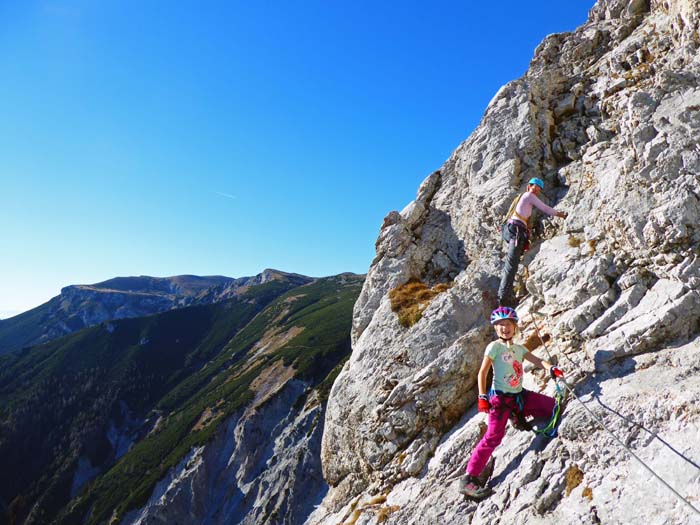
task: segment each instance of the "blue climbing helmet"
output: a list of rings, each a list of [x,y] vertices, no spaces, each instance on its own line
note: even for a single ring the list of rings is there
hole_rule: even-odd
[[[539,186],[543,191],[544,189],[544,183],[542,179],[535,177],[533,178],[531,178],[528,182],[528,184],[531,184]]]
[[[501,306],[496,309],[491,313],[490,320],[491,324],[493,325],[502,320],[511,320],[518,324],[518,317],[517,313],[514,308]]]

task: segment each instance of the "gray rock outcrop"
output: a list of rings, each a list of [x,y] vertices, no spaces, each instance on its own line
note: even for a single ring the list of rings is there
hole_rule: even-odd
[[[120,524],[143,525],[159,523],[257,524],[274,523],[291,525],[302,522],[328,490],[321,476],[320,458],[312,452],[319,450],[322,429],[323,407],[315,392],[306,398],[308,386],[299,380],[277,381],[247,408],[232,416],[219,428],[209,444],[194,449],[159,482],[145,506],[126,515]]]
[[[571,401],[558,439],[548,442],[511,430],[496,454],[495,495],[481,504],[465,501],[452,480],[460,474],[480,432],[474,408],[476,375],[485,345],[493,336],[486,319],[496,292],[504,251],[498,230],[509,204],[531,176],[545,179],[548,202],[569,213],[569,218],[540,221],[536,241],[524,259],[519,283],[521,328],[531,331],[535,322],[554,337],[550,348],[577,392],[606,423],[617,430],[628,444],[700,508],[699,382],[700,284],[700,6],[699,0],[601,0],[590,10],[588,22],[572,33],[550,35],[540,44],[525,76],[504,86],[492,99],[478,128],[419,188],[415,202],[385,218],[376,245],[377,252],[354,310],[353,354],[331,389],[321,452],[324,476],[332,487],[321,505],[306,521],[307,525],[469,523],[691,523],[699,516],[653,479],[592,421],[581,403]],[[388,292],[412,279],[453,285],[431,302],[415,325],[404,329],[391,307]],[[552,393],[553,383],[535,371],[528,386]],[[631,418],[653,434],[616,416],[612,410]]]

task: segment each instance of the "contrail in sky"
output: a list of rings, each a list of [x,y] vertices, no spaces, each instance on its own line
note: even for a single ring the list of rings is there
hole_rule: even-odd
[[[216,191],[218,192],[214,192],[219,195],[236,201],[237,197],[233,195]]]

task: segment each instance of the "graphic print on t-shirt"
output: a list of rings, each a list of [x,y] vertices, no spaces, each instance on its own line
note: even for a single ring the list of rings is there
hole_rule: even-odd
[[[494,376],[493,383],[493,388],[502,392],[515,393],[520,392],[522,388],[523,371],[522,360],[527,352],[526,348],[518,344],[514,344],[507,346],[499,341],[495,341],[490,343],[486,350],[486,356],[492,360]]]

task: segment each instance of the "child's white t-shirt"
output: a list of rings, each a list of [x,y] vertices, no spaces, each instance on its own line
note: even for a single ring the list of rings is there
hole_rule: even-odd
[[[502,341],[498,340],[490,343],[485,350],[485,355],[489,357],[493,362],[493,389],[509,393],[519,393],[522,389],[523,368],[522,363],[525,355],[528,351],[524,346],[517,344],[512,344],[509,349]]]

